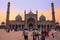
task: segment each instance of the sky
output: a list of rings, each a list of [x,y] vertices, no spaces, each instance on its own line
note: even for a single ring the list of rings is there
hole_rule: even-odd
[[[52,19],[51,15],[52,17],[51,12],[51,4],[53,1],[55,9],[55,13],[56,21],[58,21],[60,24],[60,17],[59,19],[60,15],[60,0],[0,0],[0,24],[1,22],[6,20],[6,15],[7,7],[7,3],[10,2],[11,3],[10,10],[10,20],[14,20],[17,15],[20,14],[24,20],[24,13],[23,13],[25,9],[27,12],[28,13],[31,9],[33,13],[34,12],[37,10],[39,11],[38,17],[39,17],[43,14],[47,19],[48,20],[52,20]],[[13,17],[13,15],[14,15],[14,16]]]

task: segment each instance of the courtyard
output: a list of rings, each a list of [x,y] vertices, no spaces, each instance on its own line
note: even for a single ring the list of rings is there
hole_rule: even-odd
[[[0,29],[0,40],[24,40],[24,37],[22,32],[24,31],[13,31],[7,32],[3,29]],[[31,36],[33,31],[29,31],[28,38],[29,40],[33,40],[33,37]],[[52,32],[51,31],[49,35],[51,36],[47,37],[46,36],[46,40],[54,40],[51,35]],[[56,40],[60,40],[60,31],[58,31],[57,34],[58,39]]]

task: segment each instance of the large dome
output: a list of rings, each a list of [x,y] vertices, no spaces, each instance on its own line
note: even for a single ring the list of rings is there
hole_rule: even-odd
[[[15,19],[17,21],[22,21],[22,17],[19,15],[17,15]]]
[[[39,19],[41,21],[46,21],[46,17],[43,15],[41,15]]]

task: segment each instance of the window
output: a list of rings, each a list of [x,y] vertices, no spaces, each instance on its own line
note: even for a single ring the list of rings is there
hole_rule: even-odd
[[[47,29],[49,29],[49,25],[47,25]]]
[[[14,24],[13,23],[12,28],[14,28]]]
[[[24,29],[24,25],[22,25],[22,29]]]
[[[16,29],[18,26],[19,25],[16,25]]]
[[[21,25],[19,25],[19,28],[21,28]]]
[[[44,25],[44,28],[46,28],[46,25]]]
[[[50,25],[50,28],[52,28],[52,25]]]
[[[11,27],[11,24],[8,26]]]
[[[40,25],[36,26],[39,28],[40,28]]]
[[[41,25],[41,28],[43,28],[43,25]]]

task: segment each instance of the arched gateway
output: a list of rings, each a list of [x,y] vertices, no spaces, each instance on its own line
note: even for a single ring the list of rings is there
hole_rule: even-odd
[[[27,21],[27,25],[29,29],[30,30],[34,28],[35,26],[35,19],[31,18],[30,17]]]
[[[35,29],[33,28],[37,27],[37,11],[35,15],[30,9],[30,12],[27,13],[29,14],[25,14],[25,27],[26,27],[30,30]],[[25,11],[25,13],[26,13],[26,12]]]

